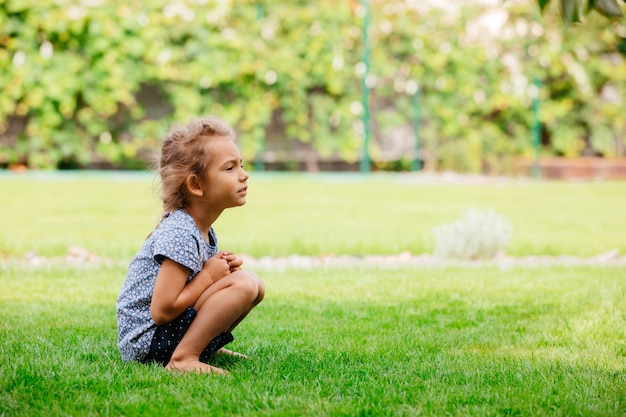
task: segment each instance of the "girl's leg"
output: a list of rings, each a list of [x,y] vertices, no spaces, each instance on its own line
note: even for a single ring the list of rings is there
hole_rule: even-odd
[[[225,373],[220,369],[199,361],[199,356],[210,342],[218,335],[233,328],[249,313],[252,308],[262,300],[264,293],[263,285],[257,276],[247,271],[239,270],[221,279],[206,290],[193,307],[197,310],[197,315],[181,341],[174,351],[166,368],[170,370]]]
[[[253,273],[247,272],[250,274],[250,278],[257,283],[259,289],[257,298],[253,302],[247,310],[242,313],[239,317],[230,327],[227,331],[232,331],[250,312],[257,305],[263,300],[265,293],[265,287],[263,283],[257,275]],[[223,347],[216,352],[216,354],[224,354],[239,357],[247,358],[247,356],[230,350]]]
[[[251,272],[245,271],[249,275],[248,279],[252,281],[254,286],[258,289],[257,296],[249,306],[227,330],[232,331],[250,312],[255,307],[263,300],[265,293],[265,287],[263,283],[257,275]]]

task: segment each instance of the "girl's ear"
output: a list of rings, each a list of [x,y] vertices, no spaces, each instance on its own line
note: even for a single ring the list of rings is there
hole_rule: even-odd
[[[188,175],[185,181],[185,185],[189,193],[196,196],[201,197],[203,196],[203,190],[199,180],[198,176],[194,174],[189,174],[191,175]]]

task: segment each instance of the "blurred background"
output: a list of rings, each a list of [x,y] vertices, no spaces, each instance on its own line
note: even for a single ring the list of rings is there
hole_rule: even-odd
[[[56,169],[147,169],[170,125],[201,115],[217,114],[233,125],[239,133],[239,144],[248,169],[275,171],[410,171],[475,173],[506,176],[529,175],[559,178],[626,178],[626,19],[610,19],[594,11],[584,16],[583,24],[566,24],[559,2],[551,2],[542,13],[535,0],[419,1],[415,0],[275,1],[178,0],[142,2],[117,0],[7,0],[0,2],[0,168],[15,170]]]

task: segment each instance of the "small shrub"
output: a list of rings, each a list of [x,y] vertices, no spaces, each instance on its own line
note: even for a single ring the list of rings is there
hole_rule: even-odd
[[[467,260],[484,259],[491,259],[504,250],[512,234],[512,226],[506,218],[490,209],[484,211],[469,209],[462,213],[460,220],[450,224],[442,224],[433,229],[435,240],[435,254],[446,258]]]

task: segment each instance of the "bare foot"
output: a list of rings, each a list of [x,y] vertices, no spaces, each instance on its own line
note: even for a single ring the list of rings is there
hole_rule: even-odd
[[[202,373],[224,375],[228,374],[228,372],[220,368],[209,365],[198,360],[192,360],[172,361],[172,360],[166,365],[165,369],[169,371],[173,371],[181,373],[189,373],[187,372]]]
[[[244,354],[232,351],[223,347],[221,348],[214,353],[217,355],[222,354],[231,356],[236,357],[245,358],[243,359],[248,359],[248,356]]]

